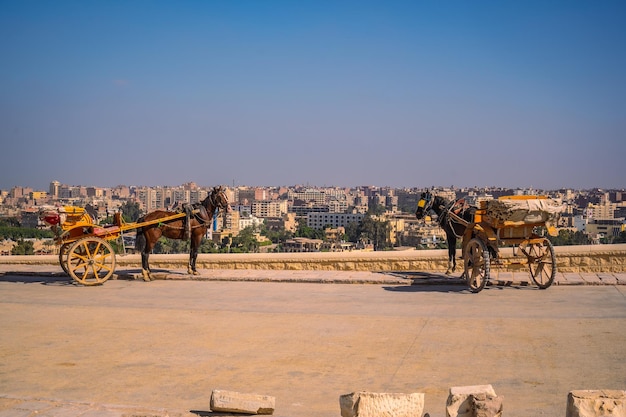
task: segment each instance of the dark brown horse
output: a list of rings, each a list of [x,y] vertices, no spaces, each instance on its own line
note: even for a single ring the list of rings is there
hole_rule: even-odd
[[[428,191],[422,193],[415,214],[418,219],[423,219],[431,210],[437,215],[437,219],[440,226],[446,234],[446,238],[448,249],[448,267],[446,274],[454,272],[456,268],[456,247],[457,239],[461,238],[466,229],[466,225],[456,220],[448,214],[452,211],[458,216],[469,223],[474,222],[474,215],[476,211],[476,207],[468,206],[463,200],[449,201],[439,196],[435,196]]]
[[[187,273],[197,275],[196,264],[198,249],[204,236],[211,225],[214,215],[218,215],[220,210],[228,212],[230,208],[225,191],[222,187],[214,187],[211,193],[202,201],[191,206],[190,214],[186,218],[173,220],[162,223],[158,223],[138,228],[135,246],[136,250],[141,252],[142,262],[142,275],[145,281],[151,280],[151,273],[149,265],[149,255],[161,236],[173,239],[190,239],[190,255]],[[139,219],[138,223],[151,221],[175,215],[176,212],[158,210],[150,213]]]

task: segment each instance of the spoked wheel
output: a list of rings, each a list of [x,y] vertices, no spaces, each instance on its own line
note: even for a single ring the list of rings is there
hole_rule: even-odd
[[[489,253],[483,241],[477,238],[471,239],[463,250],[464,264],[464,275],[471,292],[476,293],[480,292],[485,286],[489,278],[490,270],[490,266]]]
[[[527,256],[529,268],[532,280],[541,289],[545,289],[551,286],[555,278],[557,270],[556,263],[556,258],[553,246],[548,239],[544,238],[540,242],[536,242],[525,245],[520,245],[520,250]]]
[[[87,237],[79,240],[72,244],[68,252],[68,259],[67,263],[69,275],[77,282],[84,285],[99,285],[105,282],[113,274],[115,267],[115,254],[111,246],[105,240],[95,237]]]
[[[69,275],[68,264],[68,255],[71,244],[72,243],[63,243],[59,249],[59,261],[60,265],[65,273]]]

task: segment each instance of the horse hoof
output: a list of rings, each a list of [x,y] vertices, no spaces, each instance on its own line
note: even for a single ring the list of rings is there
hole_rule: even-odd
[[[448,270],[444,273],[447,275],[451,275],[451,272],[452,271]]]
[[[151,277],[149,272],[145,271],[142,271],[142,279],[146,282],[147,282],[151,281]]]
[[[193,271],[192,274],[198,276],[196,275],[200,275],[199,272],[195,271]]]

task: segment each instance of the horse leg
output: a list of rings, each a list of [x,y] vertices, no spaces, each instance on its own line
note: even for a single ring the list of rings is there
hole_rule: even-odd
[[[149,256],[150,252],[145,250],[141,252],[142,264],[142,276],[143,280],[147,282],[152,280],[149,265]]]
[[[155,228],[151,228],[143,232],[146,240],[144,249],[142,252],[142,276],[144,281],[149,281],[153,280],[153,279],[149,265],[149,256],[153,249],[156,243],[161,235],[160,230]]]
[[[190,256],[188,268],[188,274],[193,275],[199,275],[199,274],[196,269],[197,251],[197,249],[190,251]]]
[[[188,267],[188,274],[193,275],[199,275],[196,269],[196,262],[198,253],[199,241],[203,235],[200,235],[200,239],[197,238],[196,235],[193,235],[190,244],[190,255]]]
[[[454,233],[447,233],[448,253],[448,268],[446,274],[448,275],[455,271],[456,267],[456,261],[455,257],[456,253],[456,238]]]

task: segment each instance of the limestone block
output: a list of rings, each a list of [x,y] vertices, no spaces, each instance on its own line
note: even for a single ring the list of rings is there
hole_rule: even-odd
[[[424,406],[424,393],[413,393],[409,394],[399,393],[381,393],[359,392],[342,395],[340,398],[341,417],[421,417]]]
[[[472,414],[476,417],[502,417],[503,399],[501,396],[492,396],[485,393],[481,393],[477,394],[473,394],[470,396],[470,400],[472,403],[474,414]]]
[[[273,414],[275,407],[275,397],[264,395],[240,393],[235,391],[213,390],[210,401],[210,409],[214,412],[225,412],[251,414]]]
[[[620,417],[626,417],[626,390],[576,390],[569,392],[566,413],[566,417],[599,417],[603,416]]]
[[[463,387],[451,387],[449,393],[446,406],[446,417],[475,417],[474,407],[475,408],[473,397],[472,396],[476,397],[479,394],[485,394],[486,397],[498,397],[490,384],[488,385],[462,386]]]

